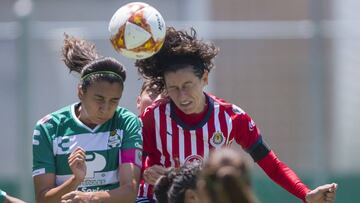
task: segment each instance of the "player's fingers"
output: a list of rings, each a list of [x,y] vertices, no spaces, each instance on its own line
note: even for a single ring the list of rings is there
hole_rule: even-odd
[[[329,192],[330,190],[333,186],[332,184],[325,184],[327,185],[323,185],[316,188],[318,191],[319,192],[322,194],[326,193],[324,192]]]
[[[160,175],[150,168],[145,171],[144,172],[144,180],[148,183],[154,185],[157,180],[160,176]]]
[[[69,158],[72,157],[81,155],[82,156],[86,157],[85,151],[81,150],[76,150],[72,152],[69,156]]]
[[[336,194],[334,193],[329,193],[331,192],[327,193],[326,192],[325,199],[326,201],[330,201],[331,202],[335,200],[336,196]]]
[[[85,160],[80,158],[75,158],[77,159],[73,159],[73,160],[69,162],[69,166],[81,165],[81,166],[85,164]]]
[[[332,183],[329,189],[329,192],[335,192],[337,189],[338,185],[336,183]]]
[[[166,168],[160,165],[155,165],[151,167],[154,172],[160,175],[164,175],[166,172]]]
[[[75,154],[75,155],[68,158],[68,162],[72,162],[77,159],[84,160],[85,160],[85,156],[84,156],[81,154]]]
[[[75,192],[71,192],[66,194],[61,197],[61,200],[65,200],[63,201],[71,199],[77,194]]]

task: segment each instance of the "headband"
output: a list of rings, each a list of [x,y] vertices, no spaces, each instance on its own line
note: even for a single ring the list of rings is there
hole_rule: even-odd
[[[97,74],[104,74],[113,75],[117,77],[123,82],[123,81],[122,77],[118,74],[112,71],[94,71],[96,72],[92,72],[85,75],[81,77],[82,82],[83,81],[90,77],[91,76]]]

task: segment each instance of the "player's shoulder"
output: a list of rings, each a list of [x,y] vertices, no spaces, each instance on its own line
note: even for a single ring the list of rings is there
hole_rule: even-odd
[[[207,93],[208,96],[213,103],[220,106],[227,112],[230,114],[239,115],[246,115],[246,113],[243,109],[236,105],[214,95],[209,93]]]
[[[145,117],[150,115],[153,114],[154,111],[158,109],[160,110],[161,109],[165,109],[166,105],[170,103],[170,99],[167,97],[163,97],[165,98],[161,98],[154,101],[153,102],[150,106],[146,107],[146,108],[141,116],[141,117]]]
[[[44,116],[40,119],[37,121],[36,125],[45,125],[43,126],[49,125],[54,126],[52,125],[57,125],[67,119],[70,119],[71,117],[71,111],[72,105],[68,105],[70,106],[66,106],[58,110],[48,114]]]
[[[115,112],[116,116],[122,118],[126,117],[133,118],[133,117],[136,118],[137,116],[137,115],[128,109],[124,107],[118,106]]]
[[[117,120],[115,121],[120,124],[125,124],[131,122],[138,122],[139,120],[138,116],[134,113],[128,109],[124,107],[120,107],[120,106],[116,108],[115,116],[112,118]]]

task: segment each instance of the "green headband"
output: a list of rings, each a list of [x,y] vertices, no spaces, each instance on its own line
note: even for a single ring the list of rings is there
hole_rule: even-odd
[[[122,77],[118,74],[112,71],[94,71],[96,72],[92,72],[81,77],[82,82],[83,81],[90,77],[91,76],[97,74],[104,74],[113,75],[117,77],[123,82],[123,81]]]

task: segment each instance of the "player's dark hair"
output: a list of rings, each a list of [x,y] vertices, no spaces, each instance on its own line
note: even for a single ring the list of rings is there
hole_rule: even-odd
[[[198,78],[202,77],[205,71],[210,71],[214,66],[213,59],[217,54],[219,50],[213,43],[203,41],[198,39],[195,29],[191,27],[190,33],[183,31],[179,31],[172,27],[168,27],[167,29],[165,41],[160,51],[151,57],[145,59],[137,60],[135,64],[141,76],[150,80],[152,84],[155,84],[159,92],[163,92],[165,88],[164,74],[167,72],[176,71],[185,67],[191,65],[195,74]]]
[[[115,59],[110,57],[103,57],[98,54],[93,43],[88,42],[88,41],[65,34],[64,43],[62,50],[62,59],[70,71],[73,71],[81,74],[82,89],[86,91],[87,87],[93,83],[93,82],[102,80],[107,81],[111,83],[116,82],[120,83],[123,87],[126,77],[126,73],[124,68],[122,64]]]
[[[247,164],[234,150],[228,149],[221,149],[213,152],[204,167],[199,178],[199,182],[198,186],[203,187],[212,203],[231,203],[235,202],[250,203],[254,203],[258,202],[253,194],[251,190],[251,184],[250,177]]]
[[[166,173],[166,175],[160,178],[155,185],[154,190],[155,195],[159,203],[184,203],[185,199],[185,192],[189,189],[196,190],[196,185],[198,174],[200,173],[201,165],[195,162],[185,165],[178,169],[172,169]]]
[[[170,168],[165,174],[158,179],[154,186],[154,193],[156,197],[158,203],[168,203],[168,192],[171,185],[174,177],[176,176],[176,172],[177,172],[175,168]]]

